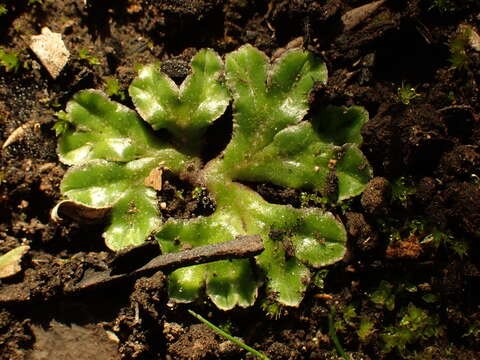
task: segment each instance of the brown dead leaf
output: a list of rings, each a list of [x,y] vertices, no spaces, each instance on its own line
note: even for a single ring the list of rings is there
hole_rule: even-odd
[[[163,174],[162,168],[155,168],[151,170],[149,175],[145,178],[144,183],[145,186],[150,187],[158,191],[162,190],[162,172]]]

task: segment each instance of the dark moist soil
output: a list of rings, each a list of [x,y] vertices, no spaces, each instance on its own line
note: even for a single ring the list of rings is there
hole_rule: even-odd
[[[480,2],[472,0],[387,0],[375,13],[348,32],[342,25],[341,16],[366,1],[273,1],[233,0],[160,1],[26,0],[0,2],[8,11],[0,17],[1,48],[5,51],[18,53],[20,69],[8,72],[0,65],[0,137],[2,144],[17,127],[27,124],[18,140],[1,151],[0,182],[0,254],[22,245],[31,246],[18,274],[0,281],[0,359],[226,359],[253,358],[193,319],[185,310],[192,308],[273,359],[338,359],[329,330],[329,315],[333,320],[339,341],[352,359],[476,359],[480,353],[480,142],[479,109],[480,54],[468,44],[464,48],[465,66],[453,69],[449,45],[456,37],[459,24],[480,24]],[[278,308],[261,294],[255,307],[222,313],[207,302],[185,305],[169,305],[162,274],[87,293],[61,294],[65,284],[79,280],[88,269],[104,270],[113,256],[103,244],[101,225],[81,225],[68,220],[58,224],[51,221],[49,211],[60,198],[59,184],[66,169],[56,157],[55,115],[76,91],[86,88],[102,89],[108,76],[119,80],[123,92],[136,74],[135,65],[162,60],[162,69],[178,83],[188,74],[190,57],[203,47],[211,47],[222,55],[248,42],[271,56],[293,40],[325,59],[330,74],[327,86],[318,86],[310,97],[312,111],[326,104],[364,106],[371,116],[363,131],[363,150],[374,169],[375,177],[361,196],[337,207],[326,206],[342,219],[349,233],[349,249],[343,261],[329,267],[326,277],[319,276],[299,308]],[[165,217],[190,217],[210,214],[215,206],[206,193],[194,194],[194,187],[168,175],[160,199],[166,203]],[[29,38],[46,26],[61,35],[72,56],[59,77],[53,81],[28,48]],[[306,202],[300,191],[263,184],[248,184],[271,202],[298,206],[323,206],[312,193]],[[230,109],[209,131],[206,159],[216,156],[228,141],[231,129]],[[420,94],[407,105],[397,99],[402,83]],[[389,335],[408,338],[405,347],[387,348]],[[410,305],[428,315],[408,320],[404,315]],[[91,59],[81,59],[81,51],[88,51]],[[113,98],[131,106],[130,99]]]

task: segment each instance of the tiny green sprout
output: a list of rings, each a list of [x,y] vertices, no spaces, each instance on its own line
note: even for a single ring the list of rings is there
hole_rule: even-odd
[[[391,228],[392,229],[387,229],[390,230],[386,232],[390,233],[388,235],[388,243],[391,244],[402,240],[402,237],[399,230]]]
[[[426,231],[427,225],[426,221],[422,219],[415,218],[407,222],[407,226],[409,230],[409,236],[414,235],[422,234]]]
[[[100,60],[96,57],[90,54],[88,50],[86,49],[80,49],[78,52],[78,56],[81,60],[85,61],[90,65],[99,65],[101,64]]]
[[[104,80],[105,91],[108,96],[113,97],[117,97],[122,101],[126,99],[125,93],[122,89],[120,84],[118,80],[112,77],[105,77]]]
[[[480,320],[476,319],[473,321],[471,321],[469,326],[467,330],[462,336],[463,337],[471,337],[477,340],[477,344],[479,340],[480,342]]]
[[[19,58],[18,53],[14,52],[8,52],[3,49],[3,48],[0,48],[0,65],[5,68],[6,71],[8,72],[12,71],[17,73],[20,68],[20,62]]]
[[[451,69],[455,69],[464,70],[468,68],[470,60],[466,50],[472,30],[470,27],[466,27],[456,35],[450,43],[449,46],[450,56],[448,60],[451,64]]]
[[[107,246],[113,250],[141,244],[153,233],[164,253],[177,252],[186,246],[192,247],[223,242],[245,235],[260,235],[266,249],[255,258],[226,260],[178,269],[169,274],[169,297],[176,302],[193,302],[205,293],[217,307],[227,310],[236,306],[247,307],[255,303],[261,286],[265,286],[268,298],[287,306],[299,306],[316,270],[341,260],[346,252],[347,233],[339,219],[323,208],[301,208],[271,203],[246,184],[265,183],[302,190],[324,197],[329,193],[329,201],[338,204],[361,193],[372,176],[372,169],[359,147],[362,141],[361,130],[369,115],[363,108],[329,106],[309,114],[309,96],[316,83],[327,83],[326,63],[307,51],[292,49],[273,61],[250,44],[226,55],[224,62],[213,50],[201,50],[191,60],[191,73],[179,86],[155,65],[143,66],[128,89],[136,111],[110,99],[97,90],[79,91],[67,105],[68,128],[59,139],[58,152],[61,161],[71,166],[61,183],[61,191],[69,201],[90,207],[110,209],[107,228],[104,235]],[[216,205],[212,215],[187,219],[162,217],[157,191],[148,184],[163,169],[205,191]],[[226,119],[233,123],[230,141],[219,155],[208,161],[203,160],[207,129],[224,114],[230,103],[233,115]],[[331,181],[337,185],[335,194],[331,194]],[[132,203],[137,211],[130,211]]]
[[[451,250],[454,252],[462,259],[468,254],[469,246],[468,242],[464,239],[460,237],[455,237],[453,234],[443,231],[436,227],[429,227],[429,234],[424,237],[421,244],[432,243],[437,249],[443,247]]]
[[[422,296],[422,300],[423,300],[427,303],[431,304],[432,303],[436,303],[438,300],[438,296],[435,296],[437,295],[430,293],[428,293]]]
[[[454,94],[453,90],[450,90],[448,93],[447,97],[450,102],[454,102],[456,100],[455,97],[455,92]]]
[[[337,317],[334,325],[336,330],[342,331],[342,332],[346,330],[348,325],[349,326],[354,327],[355,325],[355,321],[354,321],[357,317],[357,315],[355,307],[353,304],[349,304],[345,306],[341,306],[339,310],[338,311],[341,315],[341,317]]]
[[[378,288],[372,293],[370,297],[372,301],[377,304],[384,306],[390,311],[394,310],[395,304],[395,293],[394,286],[387,281],[383,280],[380,283]]]
[[[402,176],[398,178],[392,182],[392,188],[391,201],[400,203],[401,205],[405,207],[410,196],[415,194],[415,187],[411,183],[410,179],[408,179]]]
[[[409,105],[414,98],[421,96],[420,94],[416,92],[416,88],[402,82],[402,83],[401,87],[397,88],[397,93],[396,97],[397,101],[402,103],[405,105]]]
[[[215,325],[198,314],[191,310],[188,310],[189,313],[210,328],[215,332],[221,336],[232,342],[238,346],[239,346],[251,354],[263,360],[271,360],[267,356],[261,353],[255,349],[247,345],[241,341]]]
[[[325,206],[328,202],[328,198],[320,195],[316,193],[313,193],[301,192],[300,197],[300,205],[303,209],[312,205],[321,207]]]
[[[365,319],[361,319],[358,330],[357,329],[357,334],[359,338],[362,342],[366,342],[368,339],[376,330],[373,322],[369,320]]]
[[[66,133],[69,127],[68,118],[67,114],[65,111],[61,110],[61,111],[57,112],[54,114],[57,118],[57,120],[53,126],[52,128],[55,132],[57,137],[58,137]]]
[[[282,313],[282,305],[277,302],[273,301],[269,299],[264,299],[261,303],[261,307],[268,317],[272,319],[278,319],[281,317]]]
[[[59,101],[54,100],[50,102],[50,106],[55,109],[57,109],[61,107],[63,105],[58,102]]]
[[[404,354],[410,344],[422,343],[429,339],[439,337],[444,331],[444,327],[440,323],[439,317],[435,314],[429,314],[429,312],[423,309],[417,307],[411,303],[406,307],[401,310],[402,317],[396,325],[387,326],[381,335],[384,342],[383,352],[389,353],[395,349],[402,355]]]
[[[56,121],[52,128],[55,132],[56,136],[58,137],[64,134],[68,129],[68,122],[60,121]]]
[[[8,11],[4,4],[0,4],[0,16],[6,15],[8,12]]]
[[[346,213],[351,211],[353,204],[354,199],[351,198],[346,200],[339,205],[339,209],[342,214],[345,215]]]
[[[175,197],[176,197],[182,200],[185,200],[184,194],[184,190],[180,189],[176,189],[178,190],[175,190]]]
[[[201,200],[201,199],[205,194],[205,189],[201,188],[203,187],[196,186],[192,191],[191,195],[193,200]]]
[[[464,239],[460,239],[456,241],[452,241],[450,244],[450,248],[462,259],[468,254],[469,248],[469,243]]]
[[[429,9],[429,10],[434,8],[438,9],[441,13],[449,13],[457,11],[458,9],[456,2],[453,0],[433,0],[432,4]]]
[[[353,321],[357,316],[356,310],[354,305],[353,304],[349,304],[341,309],[342,311],[342,317],[346,324],[353,326]]]
[[[314,275],[312,281],[315,286],[322,290],[323,289],[325,285],[325,281],[329,271],[328,269],[319,269]]]

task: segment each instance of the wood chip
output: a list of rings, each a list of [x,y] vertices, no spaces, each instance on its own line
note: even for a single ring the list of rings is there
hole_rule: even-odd
[[[386,0],[379,0],[353,9],[345,13],[341,18],[343,24],[346,31],[348,31],[352,29],[359,24],[364,21],[378,9]]]
[[[42,64],[47,70],[53,79],[56,79],[68,61],[70,54],[63,41],[61,33],[55,33],[45,26],[40,35],[31,36],[31,40],[30,47]]]

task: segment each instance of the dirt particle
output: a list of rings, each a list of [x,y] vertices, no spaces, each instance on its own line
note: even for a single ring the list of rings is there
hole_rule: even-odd
[[[149,313],[151,317],[156,318],[159,316],[158,307],[164,299],[165,291],[164,287],[165,277],[162,272],[158,272],[149,278],[140,278],[135,283],[134,290],[130,296],[131,302],[140,306],[142,310]]]
[[[220,344],[216,340],[215,333],[205,325],[201,324],[194,324],[175,342],[168,345],[168,352],[172,359],[181,360],[192,360],[214,358],[214,355]]]
[[[418,259],[423,252],[423,250],[416,236],[412,235],[405,239],[395,241],[389,245],[386,251],[386,258],[391,259],[409,259],[413,260]]]
[[[15,319],[13,315],[4,310],[0,312],[0,342],[1,346],[0,359],[5,360],[23,360],[26,358],[24,349],[29,348],[34,338],[30,328],[30,321],[27,319],[21,320]]]
[[[346,223],[346,228],[348,233],[355,241],[355,245],[358,250],[362,256],[372,254],[376,250],[378,250],[381,246],[378,235],[373,229],[367,222],[362,214],[358,213],[349,212],[345,214],[347,220]]]
[[[443,181],[450,181],[455,178],[459,178],[467,181],[472,179],[472,174],[476,174],[480,168],[480,147],[475,145],[458,145],[450,151],[445,153],[440,160],[439,166],[437,170],[441,176]]]
[[[370,214],[379,213],[383,213],[388,208],[387,203],[389,199],[391,191],[391,186],[387,179],[380,177],[375,177],[368,183],[361,197],[361,204],[365,211]]]
[[[415,189],[415,197],[420,203],[424,205],[429,203],[435,194],[437,187],[440,184],[434,178],[430,177],[425,177],[420,179]]]
[[[163,332],[164,336],[165,334],[165,338],[169,343],[176,341],[185,331],[183,327],[180,324],[172,322],[165,322]]]
[[[69,326],[59,323],[53,320],[50,324],[48,329],[44,329],[40,326],[35,325],[32,328],[36,340],[32,352],[25,358],[29,360],[86,360],[95,359],[116,360],[120,358],[117,348],[117,344],[108,337],[106,331],[95,325],[80,326],[73,324]]]
[[[480,222],[480,185],[466,182],[448,184],[443,192],[436,195],[430,204],[427,208],[426,212],[430,218],[441,228],[448,226],[468,235],[480,238],[480,229],[478,225]]]

